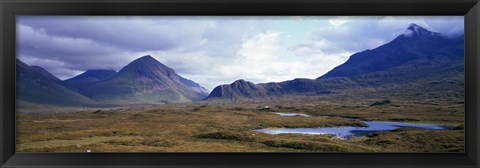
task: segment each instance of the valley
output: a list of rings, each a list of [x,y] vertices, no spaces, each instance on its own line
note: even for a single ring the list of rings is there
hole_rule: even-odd
[[[88,70],[78,76],[65,80],[60,80],[41,67],[28,65],[17,59],[17,151],[22,152],[235,152],[464,152],[465,83],[463,51],[464,47],[463,36],[452,38],[425,29],[412,23],[405,33],[386,44],[354,54],[344,63],[315,79],[298,78],[279,82],[255,83],[242,79],[237,79],[231,83],[218,85],[210,92],[195,81],[183,77],[174,70],[148,55],[137,58],[118,71],[107,69]],[[386,122],[396,122],[388,126],[396,128],[340,139],[334,134],[302,134],[292,133],[272,134],[257,131],[261,129],[292,129],[296,128],[315,129],[352,127],[364,128]],[[402,126],[409,124],[434,124],[425,128]]]

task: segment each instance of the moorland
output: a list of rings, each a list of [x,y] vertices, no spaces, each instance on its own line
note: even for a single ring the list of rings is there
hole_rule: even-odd
[[[209,92],[199,84],[178,74],[172,69],[149,56],[141,57],[127,65],[118,72],[111,70],[90,70],[71,79],[60,80],[41,67],[28,65],[17,59],[17,124],[16,150],[20,152],[245,152],[464,152],[464,81],[463,36],[454,38],[444,36],[412,24],[405,34],[400,35],[392,41],[377,48],[360,52],[353,55],[344,63],[316,79],[294,79],[282,82],[254,83],[240,79],[228,84],[219,85]],[[368,127],[363,121],[377,121],[440,124],[446,129],[399,128],[387,131],[376,131],[364,136],[354,136],[344,140],[332,134],[269,134],[256,130],[266,128],[305,128]],[[310,115],[279,116],[278,112]]]

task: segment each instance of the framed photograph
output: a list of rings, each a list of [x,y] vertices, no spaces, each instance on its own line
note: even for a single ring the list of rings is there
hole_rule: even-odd
[[[151,0],[137,1],[126,0],[96,1],[81,0],[51,1],[8,0],[0,2],[1,69],[0,167],[304,167],[479,167],[479,68],[479,5],[477,0],[363,1],[262,0],[230,1],[209,0],[203,1],[182,0],[176,1]]]

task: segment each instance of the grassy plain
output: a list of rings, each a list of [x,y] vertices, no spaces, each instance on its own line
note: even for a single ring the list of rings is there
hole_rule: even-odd
[[[464,104],[460,100],[412,101],[389,99],[348,99],[334,98],[327,96],[300,96],[295,98],[283,98],[263,100],[213,101],[202,101],[194,103],[184,103],[168,104],[151,107],[119,108],[115,109],[72,109],[52,110],[56,113],[19,111],[17,115],[17,151],[24,152],[95,152],[462,152],[464,148]],[[356,125],[363,126],[362,122],[355,120],[347,120],[341,117],[359,118],[366,120],[395,121],[425,123],[435,123],[451,125],[452,130],[434,130],[400,129],[389,132],[380,132],[364,137],[342,140],[330,135],[283,134],[272,135],[254,131],[255,129],[285,127],[289,128],[302,127],[335,127]],[[271,112],[289,112],[310,114],[314,117],[282,117]],[[258,106],[269,106],[269,110],[258,110]],[[317,116],[332,116],[327,118]]]

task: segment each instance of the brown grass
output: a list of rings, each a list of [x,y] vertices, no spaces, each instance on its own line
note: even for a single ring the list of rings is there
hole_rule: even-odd
[[[49,113],[21,113],[17,115],[17,151],[26,152],[84,152],[89,149],[95,152],[456,152],[463,151],[463,130],[429,131],[425,130],[405,129],[398,131],[377,133],[368,137],[355,138],[351,140],[339,140],[330,135],[283,134],[273,135],[252,131],[259,128],[276,127],[332,127],[356,125],[363,125],[357,120],[346,120],[339,117],[351,117],[372,120],[380,120],[437,123],[449,124],[453,126],[463,125],[463,104],[451,101],[427,102],[413,102],[391,99],[391,103],[369,106],[375,102],[384,99],[375,99],[336,101],[322,97],[299,97],[295,99],[284,99],[264,101],[251,100],[247,101],[229,102],[225,101],[169,104],[156,107],[146,107],[115,109],[98,109],[82,110],[78,112],[60,113],[55,114]],[[302,113],[313,115],[313,117],[281,117],[269,111]],[[256,106],[268,105],[272,108],[268,111],[259,111]],[[317,116],[333,116],[327,118]]]

